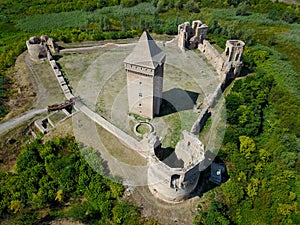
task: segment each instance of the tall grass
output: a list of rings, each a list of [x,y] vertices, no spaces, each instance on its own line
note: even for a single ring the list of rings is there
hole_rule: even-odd
[[[243,16],[237,16],[236,13],[237,10],[235,8],[229,9],[228,8],[222,9],[205,8],[203,9],[204,13],[204,16],[209,16],[207,17],[212,18],[215,20],[240,21],[238,22],[243,23],[253,23],[257,25],[281,26],[293,26],[288,23],[284,21],[279,19],[277,20],[273,20],[268,17],[268,14],[254,13],[249,14],[251,15]]]
[[[292,25],[296,28],[295,29],[287,31],[288,32],[283,33],[278,36],[279,38],[286,42],[290,42],[298,44],[300,44],[300,25],[298,24],[294,24],[296,25]],[[299,45],[298,47],[300,47]]]
[[[75,11],[73,12],[67,12],[55,13],[49,14],[35,15],[31,17],[24,17],[26,18],[20,20],[17,26],[22,30],[29,32],[49,31],[54,29],[61,28],[59,29],[72,28],[79,28],[86,24],[88,18],[88,14],[87,12],[79,11]]]
[[[84,29],[88,27],[92,23],[97,23],[103,21],[103,17],[109,18],[110,20],[114,20],[119,21],[126,17],[130,17],[134,18],[152,15],[157,11],[150,3],[143,3],[136,6],[128,8],[124,8],[120,6],[105,7],[101,9],[98,9],[92,12],[80,11],[66,12],[46,14],[41,14],[32,16],[28,16],[23,19],[19,20],[17,27],[22,30],[29,32],[51,31],[57,29],[64,29],[69,28]]]

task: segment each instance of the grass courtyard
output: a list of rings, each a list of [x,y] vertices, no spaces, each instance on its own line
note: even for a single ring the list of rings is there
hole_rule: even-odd
[[[205,98],[214,92],[218,84],[218,75],[212,67],[206,64],[205,59],[201,56],[199,51],[191,51],[183,52],[174,44],[162,45],[160,42],[160,46],[166,54],[167,59],[165,65],[163,88],[163,103],[161,109],[161,115],[151,120],[156,132],[162,139],[162,143],[164,147],[175,147],[181,136],[183,130],[190,130],[194,122],[198,117],[201,110]],[[135,45],[128,45],[114,48],[109,50],[98,50],[94,52],[84,53],[64,54],[58,61],[72,88],[75,95],[79,95],[86,105],[121,129],[135,138],[138,139],[133,130],[134,125],[138,122],[133,116],[128,115],[128,105],[126,79],[126,74],[123,65],[123,61],[130,53],[133,49]]]

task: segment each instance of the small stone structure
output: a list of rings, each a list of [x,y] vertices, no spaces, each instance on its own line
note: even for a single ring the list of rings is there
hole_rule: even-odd
[[[35,61],[44,60],[49,59],[49,54],[48,52],[49,50],[54,53],[59,51],[58,46],[54,40],[45,35],[43,35],[39,38],[38,38],[34,36],[30,38],[30,39],[26,41],[27,48],[31,59]]]
[[[164,64],[166,57],[164,52],[157,46],[155,42],[147,31],[144,31],[137,44],[132,52],[124,61],[124,65],[127,75],[127,84],[128,96],[129,112],[133,113],[145,118],[153,118],[154,116],[159,114],[162,98],[163,80]]]
[[[56,126],[54,124],[49,117],[45,117],[47,118],[40,119],[35,121],[34,124],[39,131],[44,134],[48,133],[51,130]]]
[[[149,133],[150,133],[154,132],[154,128],[152,124],[148,122],[141,121],[136,124],[135,125],[133,129],[135,135],[139,137],[143,137],[145,134],[145,136]],[[150,131],[144,134],[138,132],[139,125],[140,126],[142,125],[146,125],[144,126],[148,127],[149,130]]]
[[[34,123],[34,124],[39,131],[44,134],[48,133],[50,131],[56,127],[56,126],[64,121],[70,117],[72,117],[78,111],[76,111],[73,113],[68,112],[66,109],[62,109],[62,111],[65,115],[65,117],[61,119],[61,120],[56,123],[55,123],[51,120],[51,116],[52,116],[59,112],[57,111],[51,113],[51,114],[44,118],[36,120]]]
[[[179,202],[187,199],[194,190],[199,180],[200,173],[204,168],[205,161],[204,152],[204,146],[196,136],[186,131],[183,131],[183,139],[178,142],[173,153],[165,159],[161,159],[159,155],[163,153],[164,149],[160,149],[160,139],[152,132],[148,140],[150,150],[148,160],[148,185],[150,190],[156,197],[169,202]]]
[[[227,73],[226,79],[233,79],[240,75],[240,73],[242,66],[242,56],[244,49],[245,44],[243,41],[239,40],[227,40],[226,44],[226,48],[224,53],[223,53],[225,56],[225,61],[222,69],[224,70],[224,73]]]

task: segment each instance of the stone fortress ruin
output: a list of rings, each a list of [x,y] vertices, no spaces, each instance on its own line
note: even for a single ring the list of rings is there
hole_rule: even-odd
[[[189,131],[184,130],[182,133],[182,138],[176,145],[175,149],[171,154],[167,154],[161,143],[161,138],[153,130],[140,141],[135,139],[101,116],[90,109],[80,101],[76,102],[75,108],[83,113],[119,139],[127,146],[138,153],[147,160],[147,180],[149,189],[153,195],[167,202],[179,202],[189,198],[197,185],[200,177],[200,173],[212,162],[210,157],[207,156],[207,150],[198,137],[200,132],[227,83],[239,75],[242,67],[242,56],[244,47],[244,43],[239,40],[231,40],[227,41],[225,51],[220,54],[206,38],[208,27],[199,20],[192,22],[192,27],[186,22],[178,26],[177,46],[182,50],[198,48],[208,61],[214,68],[218,75],[219,84],[213,93],[205,100],[197,119]],[[164,71],[165,62],[168,56],[157,45],[147,31],[144,31],[138,42],[132,52],[124,59],[124,68],[126,72],[127,80],[128,108],[129,112],[145,118],[152,118],[159,114],[161,108]],[[50,52],[46,47],[46,55],[42,43],[48,43],[31,38],[27,43],[28,50],[30,55],[33,60],[42,59],[46,57],[50,62],[55,74],[56,66],[55,62],[51,56]],[[73,96],[71,92],[65,93],[66,98],[70,100]],[[214,177],[223,175],[218,173]]]

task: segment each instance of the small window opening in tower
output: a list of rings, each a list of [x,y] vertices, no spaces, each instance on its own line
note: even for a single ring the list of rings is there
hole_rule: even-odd
[[[139,103],[139,107],[143,106],[141,105],[143,104]]]
[[[230,55],[229,54],[229,48],[227,48],[226,51],[226,56]]]
[[[142,97],[142,93],[139,93],[139,97]]]
[[[140,86],[142,83],[140,80],[139,82]]]
[[[171,177],[170,187],[172,188],[176,188],[177,189],[179,185],[179,183],[180,175],[176,174],[173,174]]]

